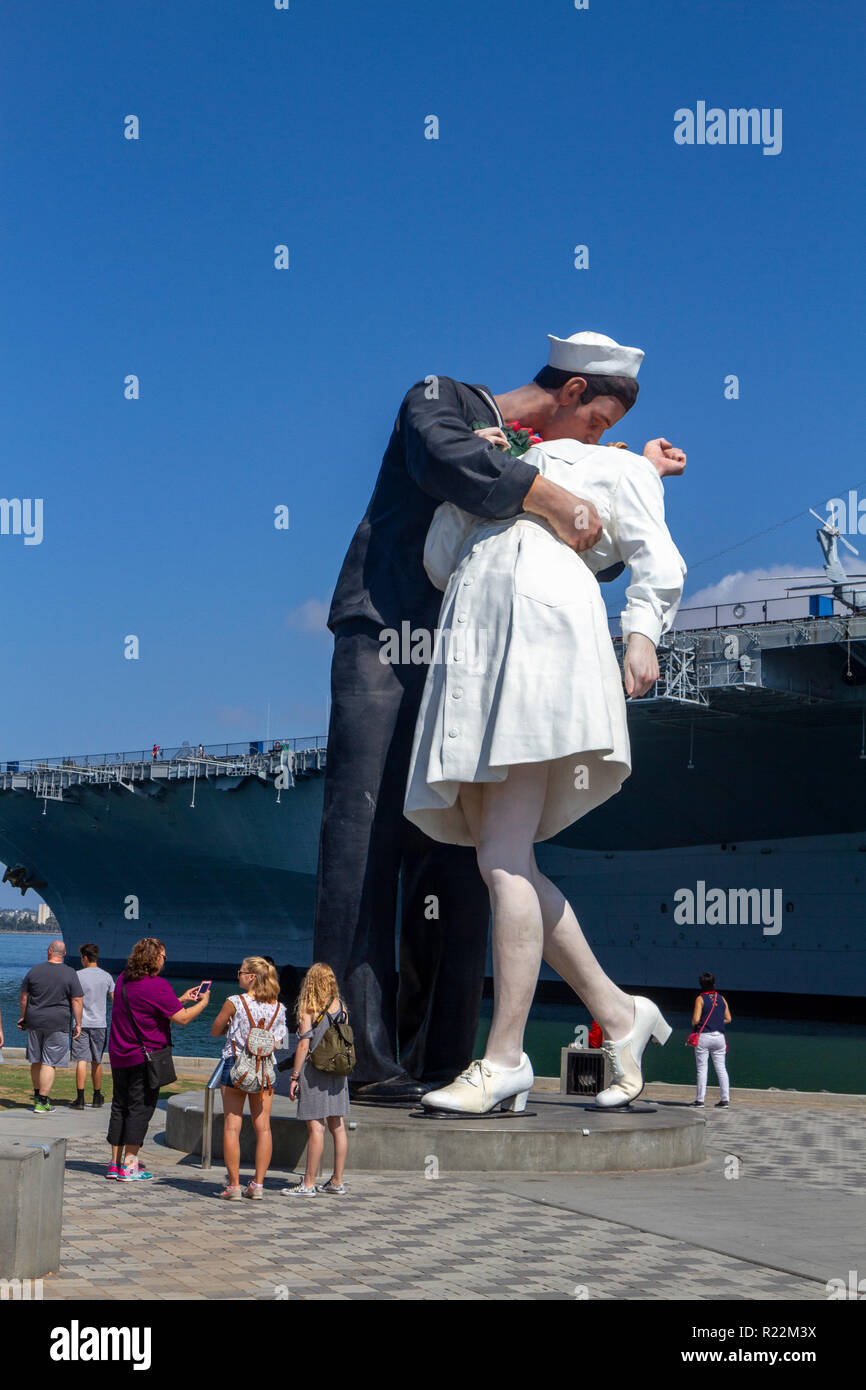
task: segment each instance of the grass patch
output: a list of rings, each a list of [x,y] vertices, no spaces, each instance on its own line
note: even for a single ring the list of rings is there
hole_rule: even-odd
[[[29,1065],[0,1065],[0,1109],[5,1109],[32,1105],[33,1097]],[[50,1097],[52,1104],[70,1104],[76,1097],[75,1069],[58,1069]],[[203,1089],[208,1076],[187,1076],[179,1075],[177,1080],[169,1086],[162,1088],[159,1095],[163,1098],[183,1091]],[[110,1104],[113,1093],[112,1073],[104,1068],[102,1090],[106,1103]],[[85,1089],[85,1098],[88,1105],[93,1097],[89,1072]],[[177,1058],[175,1066],[183,1059]]]

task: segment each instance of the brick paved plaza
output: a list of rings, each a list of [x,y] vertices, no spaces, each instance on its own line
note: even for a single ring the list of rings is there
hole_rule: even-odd
[[[228,1203],[215,1200],[224,1176],[221,1164],[204,1174],[197,1162],[161,1144],[164,1112],[157,1112],[144,1154],[155,1181],[126,1186],[103,1179],[105,1114],[87,1111],[70,1122],[62,1107],[40,1123],[24,1111],[4,1113],[2,1132],[68,1134],[62,1269],[44,1280],[44,1299],[259,1299],[786,1300],[827,1300],[826,1280],[866,1266],[855,1245],[861,1239],[866,1139],[861,1098],[736,1092],[730,1110],[706,1110],[708,1161],[692,1169],[650,1173],[578,1175],[478,1174],[373,1174],[348,1171],[346,1198],[289,1199],[279,1194],[290,1174],[270,1173],[264,1201]],[[687,1088],[657,1087],[653,1096],[662,1105],[683,1105]]]

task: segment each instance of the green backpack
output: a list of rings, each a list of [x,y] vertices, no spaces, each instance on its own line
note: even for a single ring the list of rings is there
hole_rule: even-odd
[[[309,1061],[316,1070],[336,1076],[348,1076],[355,1067],[356,1060],[353,1029],[344,1021],[339,1021],[340,1015],[336,1021],[332,1022],[315,1048],[309,1055]],[[317,1027],[328,1012],[325,1008],[315,1021],[313,1027]],[[345,1014],[341,1002],[341,1016]]]

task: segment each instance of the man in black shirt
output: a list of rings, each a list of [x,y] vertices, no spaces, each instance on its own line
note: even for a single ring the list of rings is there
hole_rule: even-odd
[[[68,1066],[70,1029],[76,1039],[80,1036],[83,1010],[83,990],[76,971],[65,964],[65,944],[56,939],[49,944],[46,962],[31,967],[21,985],[19,1027],[27,1029],[27,1059],[31,1064],[31,1075],[34,1094],[34,1112],[38,1114],[49,1113],[52,1109],[49,1098],[57,1067]]]
[[[426,533],[438,503],[446,500],[481,518],[508,518],[526,510],[543,516],[565,542],[580,552],[596,544],[602,529],[595,508],[539,474],[535,467],[501,451],[503,423],[516,419],[545,438],[571,437],[592,444],[630,409],[638,392],[636,380],[616,374],[618,345],[598,334],[580,334],[569,340],[552,339],[552,355],[579,351],[609,371],[576,373],[547,365],[532,382],[495,399],[487,388],[431,375],[411,388],[402,402],[371,500],[346,554],[327,619],[335,638],[324,808],[320,840],[314,954],[334,968],[350,1012],[358,1051],[352,1091],[366,1099],[411,1101],[464,1069],[474,1054],[487,946],[489,899],[471,847],[440,844],[426,836],[402,815],[409,758],[427,667],[417,660],[385,664],[380,658],[383,629],[412,632],[435,632],[441,598],[423,570]],[[661,472],[682,472],[686,457],[659,439],[643,450]],[[398,883],[400,892],[399,973],[395,962]],[[484,437],[472,428],[484,424]]]

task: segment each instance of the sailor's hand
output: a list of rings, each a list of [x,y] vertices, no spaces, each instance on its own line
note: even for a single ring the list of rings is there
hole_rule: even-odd
[[[645,635],[633,632],[629,637],[623,665],[625,688],[628,697],[639,697],[644,695],[659,678],[658,660],[654,644]]]
[[[592,503],[576,497],[573,493],[539,474],[530,487],[524,499],[524,510],[544,517],[561,540],[579,554],[597,544],[602,534],[602,525],[597,510]]]
[[[503,431],[498,427],[486,427],[473,432],[478,436],[493,443],[498,448],[508,449],[509,445],[508,441]]]
[[[661,477],[682,475],[686,466],[686,455],[681,449],[677,448],[664,438],[664,436],[647,442],[643,450],[643,456],[651,462]]]

